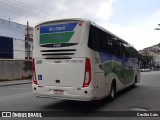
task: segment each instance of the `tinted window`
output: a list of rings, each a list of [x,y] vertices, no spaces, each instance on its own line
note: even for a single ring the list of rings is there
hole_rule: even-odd
[[[104,51],[111,54],[120,56],[133,57],[137,57],[138,53],[133,47],[128,45],[118,38],[108,33],[103,31],[92,25],[91,24],[90,28],[88,44],[88,47],[94,50],[95,51]]]
[[[105,34],[106,33],[97,28],[91,25],[90,27],[89,38],[88,43],[88,47],[96,51],[100,51],[101,49],[101,43],[103,40],[105,36],[104,37]]]
[[[6,58],[13,59],[13,38],[5,37],[0,36],[0,58]]]
[[[119,55],[121,54],[120,49],[119,43],[114,39],[116,38],[111,35],[105,32],[100,29],[99,29],[96,27],[91,25],[90,28],[89,36],[88,47],[89,47],[94,50],[97,51],[103,51],[107,52],[111,54]]]
[[[123,43],[124,48],[123,52],[124,50],[124,55],[127,57],[138,57],[138,53],[136,49],[131,46],[128,45]]]

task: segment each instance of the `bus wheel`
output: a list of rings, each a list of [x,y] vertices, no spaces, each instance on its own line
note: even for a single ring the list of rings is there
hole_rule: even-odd
[[[135,87],[137,82],[137,76],[135,76],[134,84],[131,86]]]
[[[116,85],[115,81],[113,81],[111,87],[109,98],[109,101],[114,101],[115,97],[116,89]]]

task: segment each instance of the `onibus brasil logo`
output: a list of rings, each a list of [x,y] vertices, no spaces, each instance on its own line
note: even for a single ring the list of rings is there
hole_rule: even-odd
[[[12,117],[22,117],[20,118],[27,117],[42,117],[42,114],[38,112],[37,113],[35,112],[2,112],[2,116],[1,117],[9,118]]]

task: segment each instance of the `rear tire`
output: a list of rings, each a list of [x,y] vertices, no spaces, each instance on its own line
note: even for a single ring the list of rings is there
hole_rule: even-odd
[[[134,84],[131,86],[135,87],[137,82],[137,76],[135,76]]]
[[[112,101],[110,102],[114,101],[116,92],[116,86],[115,82],[112,82],[111,88],[109,96],[109,101]]]

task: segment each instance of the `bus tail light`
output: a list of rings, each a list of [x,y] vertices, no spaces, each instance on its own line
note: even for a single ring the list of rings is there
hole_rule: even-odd
[[[84,80],[83,87],[88,87],[91,81],[91,66],[90,59],[88,58],[86,58],[85,71]]]
[[[36,73],[35,68],[35,62],[33,58],[32,63],[32,77],[33,83],[37,85]]]

